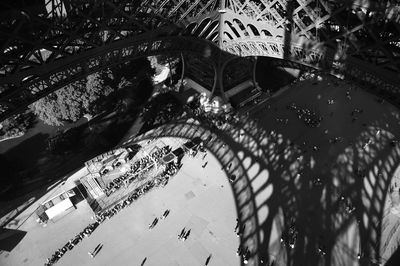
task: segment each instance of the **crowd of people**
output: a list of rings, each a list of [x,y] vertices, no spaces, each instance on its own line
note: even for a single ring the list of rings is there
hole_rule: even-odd
[[[227,123],[231,122],[233,119],[232,115],[230,113],[222,114],[218,114],[218,115],[211,113],[207,113],[205,112],[201,109],[194,109],[196,110],[191,110],[194,115],[199,119],[206,123],[209,126],[214,129],[223,129],[226,124]]]
[[[68,241],[63,247],[58,249],[52,256],[52,257],[47,259],[46,263],[43,265],[48,266],[55,264],[67,251],[68,251],[73,249],[75,245],[82,241],[85,237],[89,237],[94,230],[98,227],[100,223],[99,221],[95,221],[95,222],[90,224],[86,227],[78,234],[73,238]]]
[[[346,197],[342,195],[339,198],[340,207],[349,215],[355,211],[356,209],[355,205],[354,205],[349,197]]]
[[[173,162],[171,162],[166,165],[164,170],[161,174],[150,180],[139,188],[135,189],[131,194],[124,199],[119,202],[112,207],[106,210],[100,212],[96,214],[93,218],[95,221],[86,227],[78,234],[73,238],[67,242],[64,246],[56,251],[52,256],[53,257],[47,259],[45,266],[49,266],[55,264],[68,250],[72,250],[75,245],[82,241],[85,237],[89,237],[94,230],[102,223],[106,220],[110,219],[120,211],[131,205],[131,203],[150,190],[154,187],[162,184],[166,184],[164,180],[168,180],[180,170],[181,165]],[[169,213],[168,209],[163,215],[164,219]]]
[[[109,196],[120,188],[125,184],[131,183],[139,174],[143,174],[148,171],[154,166],[154,162],[159,163],[160,159],[171,151],[171,146],[167,145],[155,151],[151,154],[144,157],[138,160],[131,164],[131,169],[125,173],[121,176],[116,178],[109,183],[104,190],[107,196]]]
[[[155,180],[155,182],[159,185],[163,186],[167,185],[168,181],[169,181],[170,177],[174,176],[182,166],[183,165],[179,163],[175,163],[171,162],[172,163],[168,163],[165,167],[165,169]]]
[[[363,112],[363,110],[358,108],[355,108],[351,113],[352,118],[352,122],[355,122],[358,118],[359,114],[362,114]]]
[[[191,229],[187,230],[185,229],[187,228],[183,228],[178,236],[178,240],[185,241],[186,241],[189,236],[191,232]]]
[[[145,131],[155,127],[169,122],[182,113],[181,106],[178,100],[169,92],[162,92],[153,96],[148,103],[144,106],[142,111],[140,114],[144,123],[143,127]]]
[[[250,251],[249,247],[244,247],[244,245],[240,244],[236,252],[236,255],[241,257],[243,261],[244,264],[248,264],[248,261],[251,255],[251,251]],[[238,237],[245,233],[244,232],[246,227],[246,224],[240,225],[239,219],[237,217],[236,221],[236,225],[234,231]]]
[[[282,244],[286,246],[288,246],[293,249],[295,246],[298,234],[298,231],[294,223],[292,223],[289,227],[282,232],[281,241]]]
[[[135,178],[138,174],[135,173],[133,174],[129,172],[124,174],[123,175],[114,179],[105,187],[104,191],[107,197],[108,196],[109,196],[120,188],[125,184],[126,184],[126,181],[135,179]]]
[[[318,127],[319,127],[321,122],[323,118],[315,113],[315,112],[307,108],[299,106],[295,103],[294,102],[289,105],[286,107],[290,110],[295,111],[295,114],[296,112],[298,118],[303,121],[306,125],[313,128]]]
[[[214,129],[223,129],[226,124],[234,121],[238,121],[239,119],[238,115],[234,113],[236,112],[231,111],[227,113],[221,113],[215,114],[211,112],[205,112],[203,108],[201,108],[199,101],[199,99],[196,99],[186,105],[186,110],[193,114],[193,116],[201,120],[207,124],[209,126]]]
[[[149,230],[153,229],[158,223],[159,222],[159,218],[157,217],[152,221],[154,222],[150,223],[148,227],[149,227]],[[170,209],[166,209],[168,210],[165,210],[163,214],[160,218],[160,220],[164,220],[169,214],[170,213]]]
[[[242,257],[242,259],[244,264],[248,264],[248,261],[251,255],[251,253],[248,247],[245,248],[241,245],[240,244],[236,253],[236,255]]]
[[[171,147],[168,145],[165,146],[144,157],[139,160],[134,162],[131,166],[131,172],[136,173],[137,171],[145,169],[151,165],[155,162],[158,163],[162,157],[163,157],[171,151]]]

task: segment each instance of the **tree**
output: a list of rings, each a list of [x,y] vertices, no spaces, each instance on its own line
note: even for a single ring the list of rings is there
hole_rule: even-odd
[[[140,83],[143,78],[147,78],[155,73],[149,62],[145,57],[137,60],[124,63],[110,69],[88,75],[84,80],[77,81],[64,87],[56,92],[50,94],[34,103],[30,105],[31,110],[42,120],[47,124],[56,126],[60,126],[65,122],[75,122],[81,118],[84,114],[89,114],[94,115],[105,109],[107,109],[105,103],[112,103],[111,106],[113,106],[115,101],[115,92],[120,86],[129,85],[136,81]],[[139,97],[143,97],[143,95],[136,95]],[[109,97],[113,94],[113,98]]]
[[[56,126],[60,126],[66,121],[75,122],[81,118],[85,110],[83,104],[84,89],[85,85],[83,81],[78,81],[68,85],[61,89],[41,99],[30,105],[31,110],[45,123],[51,125]]]
[[[101,100],[110,95],[114,90],[109,86],[104,85],[104,80],[103,76],[107,73],[95,73],[88,76],[87,78],[85,91],[82,96],[83,96],[82,100],[83,108],[90,114],[95,114],[100,110]]]
[[[14,115],[6,119],[2,122],[0,124],[0,139],[5,138],[19,136],[23,134],[27,131],[29,127],[31,127],[34,122],[35,118],[34,114],[31,112],[25,112],[20,114]]]
[[[151,65],[155,70],[155,75],[159,75],[166,65],[169,69],[169,76],[165,81],[164,83],[168,86],[170,86],[177,83],[180,79],[181,78],[182,66],[181,56],[174,54],[175,55],[165,54],[160,54],[162,55],[152,56],[154,57],[149,57],[149,60]]]
[[[168,92],[166,93],[159,94],[146,103],[141,114],[142,120],[144,123],[143,128],[143,132],[163,124],[171,121],[175,117],[180,115],[183,111],[182,106],[178,100],[174,97],[172,93]]]
[[[135,60],[123,63],[116,66],[111,69],[112,74],[114,78],[118,83],[123,78],[126,80],[131,82],[135,79],[140,79],[146,76],[150,77],[154,75],[155,71],[150,62],[147,58],[140,58]]]
[[[86,80],[78,81],[68,85],[61,89],[39,100],[31,105],[30,107],[37,116],[47,124],[56,126],[60,126],[65,122],[75,122],[81,118],[86,113],[95,114],[99,109],[100,100],[109,95],[114,91],[110,86],[105,86],[102,76],[102,73],[95,73],[87,76]]]

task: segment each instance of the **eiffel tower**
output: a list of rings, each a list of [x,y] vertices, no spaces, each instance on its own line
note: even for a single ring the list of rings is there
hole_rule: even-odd
[[[75,80],[102,69],[134,58],[165,53],[180,53],[184,55],[198,55],[192,61],[188,60],[185,74],[201,84],[214,95],[219,95],[226,99],[226,92],[235,85],[235,80],[231,80],[230,66],[237,64],[249,65],[249,75],[255,57],[269,57],[274,64],[313,68],[327,71],[361,83],[372,92],[385,95],[398,105],[399,63],[399,6],[394,1],[328,0],[147,0],[140,1],[109,0],[91,0],[87,1],[71,0],[3,0],[0,4],[0,121],[19,112],[35,101]],[[244,78],[239,74],[236,79]]]
[[[257,58],[266,57],[272,65],[323,71],[360,84],[365,89],[388,100],[396,106],[400,105],[399,89],[400,79],[400,29],[399,20],[400,5],[394,0],[191,0],[1,0],[0,5],[0,121],[22,111],[35,101],[65,86],[90,74],[123,62],[153,55],[168,54],[182,56],[185,68],[184,75],[203,87],[212,95],[218,95],[228,102],[233,89],[245,79],[249,78],[251,83],[256,86],[254,74]]]

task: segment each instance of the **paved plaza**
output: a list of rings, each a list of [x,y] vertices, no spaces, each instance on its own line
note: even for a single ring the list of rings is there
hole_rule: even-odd
[[[388,192],[384,185],[390,183],[391,177],[400,175],[396,162],[400,159],[399,148],[390,148],[391,140],[400,129],[399,112],[392,106],[344,82],[327,77],[317,82],[311,79],[298,83],[269,100],[247,110],[236,124],[223,127],[215,132],[204,128],[199,121],[190,118],[158,128],[138,138],[141,145],[155,145],[158,141],[177,149],[186,139],[170,136],[214,138],[205,145],[210,149],[205,158],[201,152],[194,158],[185,155],[182,168],[164,188],[156,187],[110,219],[102,223],[91,235],[65,254],[56,264],[64,265],[204,265],[210,256],[208,265],[241,265],[241,260],[235,253],[240,243],[251,247],[254,256],[249,265],[260,265],[261,257],[276,261],[277,265],[286,265],[288,259],[303,258],[305,253],[295,253],[304,240],[299,238],[294,249],[281,243],[282,228],[287,227],[292,218],[296,218],[296,227],[306,230],[308,239],[327,239],[332,242],[326,257],[321,250],[317,255],[315,265],[329,259],[333,265],[361,265],[372,257],[363,256],[362,245],[378,252],[384,263],[396,249],[400,238],[398,189],[395,177]],[[32,214],[35,206],[60,190],[75,178],[85,174],[83,169],[63,183],[49,189],[48,194],[27,209],[7,228],[23,230],[28,232],[13,251],[0,253],[0,265],[40,265],[58,249],[90,223],[93,214],[85,201],[79,202],[77,209],[40,228]],[[299,108],[308,108],[323,118],[318,126],[314,126],[293,111],[293,104]],[[341,195],[346,195],[357,207],[350,212],[341,208]],[[236,217],[246,226],[245,234],[238,239],[235,233]],[[148,226],[156,217],[160,218],[167,208],[170,212],[166,219],[160,219],[154,229],[148,231]],[[177,240],[182,228],[191,229],[191,234],[185,242]],[[93,259],[87,254],[100,244],[102,248]],[[134,143],[135,136],[127,136],[120,144]],[[234,173],[239,178],[230,184],[227,177]],[[308,100],[315,97],[312,105]]]
[[[113,218],[102,223],[91,235],[65,254],[57,264],[62,265],[139,265],[147,257],[145,265],[204,265],[208,256],[212,255],[209,265],[239,265],[240,261],[235,253],[240,241],[234,232],[237,214],[231,188],[221,167],[212,155],[208,154],[206,158],[209,165],[205,168],[201,168],[202,162],[201,157],[183,159],[183,167],[173,179],[163,188],[155,188],[137,200],[129,207],[121,211]],[[54,251],[65,243],[91,221],[87,203],[83,201],[75,211],[50,224],[45,229],[33,224],[31,230],[24,240],[9,254],[3,253],[0,258],[2,265],[41,265]],[[153,230],[148,231],[148,224],[152,222],[155,217],[160,217],[166,209],[170,209],[170,213],[165,220],[160,220]],[[178,240],[178,235],[184,227],[191,230],[191,234],[185,242]],[[94,259],[87,254],[94,249],[100,242],[104,247]]]
[[[230,187],[227,180],[222,171],[217,171],[219,164],[208,155],[209,165],[206,169],[201,168],[200,158],[193,159],[187,158],[183,160],[183,166],[179,173],[163,188],[157,188],[151,191],[109,220],[105,222],[88,238],[69,252],[59,261],[59,265],[139,265],[147,257],[145,265],[204,265],[208,255],[213,254],[209,265],[239,265],[239,259],[235,254],[239,242],[234,232],[236,216],[236,210]],[[148,224],[152,222],[154,218],[160,217],[166,209],[171,209],[170,213],[165,220],[160,220],[153,230],[148,231]],[[177,239],[179,234],[183,227],[192,231],[185,243]],[[95,248],[98,243],[104,244],[103,248],[95,258],[90,258],[87,253]]]

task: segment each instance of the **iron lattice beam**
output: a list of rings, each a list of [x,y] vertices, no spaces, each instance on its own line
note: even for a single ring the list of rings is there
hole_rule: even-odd
[[[13,1],[7,0],[0,2],[0,115],[2,119],[24,107],[29,103],[59,88],[61,84],[67,84],[75,79],[75,72],[78,68],[83,73],[91,68],[87,62],[96,60],[96,56],[109,53],[115,47],[128,47],[131,40],[144,42],[144,47],[149,41],[156,40],[163,36],[174,36],[187,35],[211,41],[216,45],[211,50],[219,48],[236,56],[266,56],[289,60],[318,68],[324,68],[362,81],[372,86],[379,87],[395,98],[394,102],[400,101],[397,97],[399,93],[399,57],[400,51],[398,6],[387,1],[367,1],[289,0],[171,0],[146,0],[142,1],[116,0],[65,1],[61,0]],[[190,50],[191,46],[185,47],[173,47],[173,49]],[[157,52],[167,52],[165,48]]]
[[[115,65],[141,57],[162,54],[173,53],[178,54],[181,52],[194,53],[215,65],[217,60],[221,57],[220,50],[210,42],[191,37],[161,37],[157,39],[153,38],[149,39],[137,40],[137,38],[126,39],[113,45],[107,46],[107,49],[101,48],[91,50],[91,54],[87,53],[84,59],[80,54],[74,57],[70,57],[67,65],[58,65],[53,64],[54,68],[50,71],[44,67],[41,71],[40,78],[34,78],[24,83],[18,88],[10,89],[8,95],[5,92],[0,102],[0,120],[18,112],[30,104],[54,91],[63,87],[77,80],[83,79],[90,74]]]
[[[387,95],[393,103],[400,105],[400,35],[399,16],[400,6],[389,1],[357,0],[145,0],[141,1],[119,0],[30,0],[2,0],[0,6],[0,121],[22,110],[35,101],[66,85],[104,68],[140,57],[164,53],[194,53],[212,63],[214,68],[232,56],[266,56],[277,59],[273,63],[305,66],[326,70],[338,75],[361,82],[373,92]],[[371,241],[377,239],[367,239],[366,246],[374,257],[380,256]],[[379,236],[380,225],[376,223],[367,232]],[[211,70],[204,73],[209,85],[212,81]],[[375,214],[374,222],[380,219],[380,214]],[[383,201],[380,197],[376,197],[377,204]]]

